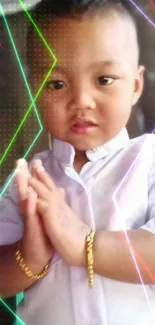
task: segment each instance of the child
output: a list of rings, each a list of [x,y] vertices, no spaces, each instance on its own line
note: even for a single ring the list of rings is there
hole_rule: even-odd
[[[38,106],[47,130],[54,138],[52,150],[37,154],[29,169],[25,160],[17,173],[16,178],[2,198],[0,204],[0,242],[1,246],[0,261],[0,292],[2,297],[11,296],[21,291],[25,292],[24,299],[16,312],[26,325],[153,325],[155,313],[155,207],[154,203],[155,191],[155,174],[154,159],[155,142],[154,135],[144,135],[134,139],[129,139],[126,127],[132,108],[137,102],[143,91],[144,66],[139,65],[139,50],[136,27],[128,1],[82,0],[78,2],[52,0],[42,2],[37,6],[34,18],[38,26],[57,57],[58,61],[39,98]],[[37,90],[52,64],[51,56],[32,28],[30,27],[28,41],[30,78],[33,91]],[[95,265],[90,265],[87,251],[89,240],[88,234],[91,234],[93,250],[89,244],[90,257]],[[95,274],[93,285],[93,270]],[[92,287],[90,290],[88,279]]]

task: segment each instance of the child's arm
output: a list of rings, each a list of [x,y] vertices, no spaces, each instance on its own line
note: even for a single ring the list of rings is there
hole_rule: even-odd
[[[28,191],[28,181],[27,177],[28,173],[28,169],[25,161],[25,166],[21,167],[20,172],[16,177],[18,193],[20,208],[22,212],[24,219],[24,234],[23,238],[21,242],[21,251],[24,258],[25,263],[33,273],[40,273],[48,262],[52,259],[54,251],[53,248],[44,232],[39,216],[36,212],[37,195],[31,187]],[[20,267],[17,263],[15,253],[17,249],[17,242],[16,244],[5,246],[0,246],[0,297],[6,297],[16,295],[18,292],[23,291],[34,283],[35,281],[27,277]]]
[[[145,230],[139,229],[141,230],[129,231],[126,233],[131,244],[128,243],[124,233],[117,231],[118,232],[110,231],[97,231],[95,239],[94,252],[94,271],[99,274],[112,279],[125,282],[134,283],[141,283],[140,277],[137,270],[134,261],[135,258],[142,279],[145,284],[155,284],[155,236],[150,232]],[[131,253],[131,248],[135,257],[134,259]]]
[[[36,280],[33,280],[27,277],[18,265],[16,261],[15,254],[17,248],[17,244],[12,244],[14,245],[5,246],[1,246],[0,249],[0,298],[10,297],[15,295],[20,292],[23,291],[32,285]],[[27,257],[27,264],[31,270],[35,273],[36,272],[37,273],[41,272],[43,268],[45,265],[40,264],[36,265],[35,265],[30,261],[29,261]]]
[[[140,229],[138,230],[128,231],[127,235],[131,244],[129,248],[129,244],[123,232],[105,231],[98,230],[95,235],[94,252],[94,262],[95,272],[106,277],[121,281],[135,283],[139,284],[141,281],[132,257],[131,250],[131,246],[133,251],[143,280],[145,284],[155,284],[155,237],[151,232]],[[39,211],[40,211],[45,229],[56,250],[68,264],[86,267],[86,259],[85,240],[87,235],[90,231],[89,227],[77,217],[63,199],[61,200],[58,195],[58,190],[53,182],[45,171],[38,175],[39,180],[32,178],[29,181],[30,184],[38,194],[39,199],[37,205]]]

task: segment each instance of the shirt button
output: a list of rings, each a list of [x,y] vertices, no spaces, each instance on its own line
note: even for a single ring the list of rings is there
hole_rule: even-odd
[[[99,149],[97,148],[93,148],[92,150],[94,153],[99,151]]]

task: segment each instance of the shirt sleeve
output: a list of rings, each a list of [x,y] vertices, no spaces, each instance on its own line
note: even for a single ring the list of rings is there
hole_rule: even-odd
[[[152,159],[150,171],[148,177],[148,206],[146,218],[147,220],[146,224],[141,227],[141,229],[143,229],[149,231],[155,235],[155,145],[154,145],[152,157]],[[154,136],[155,138],[155,135]]]
[[[13,173],[8,177],[8,178],[4,186],[0,190],[0,246],[5,245],[10,245],[16,242],[22,238],[23,236],[23,232],[24,228],[23,219],[19,212],[18,203],[16,184],[15,183]]]

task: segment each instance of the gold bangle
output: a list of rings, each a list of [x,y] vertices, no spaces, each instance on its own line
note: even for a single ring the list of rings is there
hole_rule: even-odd
[[[15,254],[16,256],[16,260],[18,264],[24,272],[29,278],[37,280],[41,279],[46,275],[49,270],[49,264],[47,264],[44,268],[39,274],[35,274],[28,268],[24,262],[24,258],[22,256],[20,248],[20,241],[17,246],[17,250]]]
[[[92,288],[94,283],[94,268],[93,251],[93,246],[95,233],[95,229],[94,231],[92,228],[90,233],[86,238],[86,247],[87,261],[88,277],[88,279],[89,287]]]

